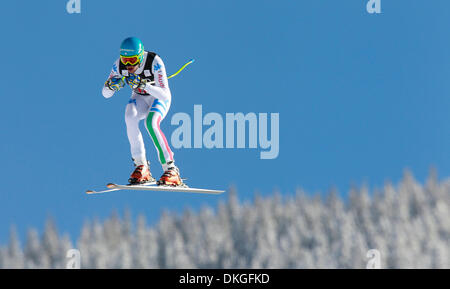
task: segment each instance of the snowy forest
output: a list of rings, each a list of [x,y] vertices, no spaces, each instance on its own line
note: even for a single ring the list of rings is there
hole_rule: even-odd
[[[284,196],[278,193],[264,197],[255,195],[252,201],[240,202],[236,191],[231,190],[227,201],[218,203],[217,208],[205,207],[197,211],[187,209],[182,213],[165,212],[153,226],[147,225],[143,214],[134,221],[126,211],[123,218],[116,212],[104,221],[90,221],[85,223],[74,245],[68,235],[59,235],[53,221],[49,220],[40,236],[36,229],[30,229],[22,245],[17,235],[12,229],[9,243],[0,247],[0,268],[66,268],[68,250],[74,248],[80,251],[81,268],[303,268],[365,268],[369,260],[368,251],[372,249],[379,250],[380,268],[450,268],[450,179],[440,180],[432,172],[424,184],[419,184],[409,172],[405,172],[403,179],[397,184],[386,183],[383,188],[370,190],[365,186],[354,188],[342,196],[334,189],[326,194],[312,195],[298,189],[295,194]]]

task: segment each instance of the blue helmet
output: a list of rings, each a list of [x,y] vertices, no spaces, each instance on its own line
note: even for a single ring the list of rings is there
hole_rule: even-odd
[[[142,64],[144,52],[144,48],[143,44],[141,40],[135,37],[131,37],[124,39],[120,47],[120,56],[130,57],[134,56],[138,56],[140,64],[141,62]]]

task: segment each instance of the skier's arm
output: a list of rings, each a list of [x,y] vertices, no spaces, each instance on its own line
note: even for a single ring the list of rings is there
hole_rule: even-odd
[[[165,101],[169,100],[171,97],[171,93],[169,88],[167,76],[165,66],[162,60],[159,56],[156,56],[153,61],[152,66],[152,72],[154,76],[154,81],[155,81],[154,85],[146,84],[145,89],[146,92],[159,99]]]
[[[112,89],[107,86],[107,83],[110,79],[115,78],[121,78],[123,77],[119,74],[118,69],[119,61],[121,60],[117,60],[113,65],[112,71],[111,72],[108,78],[103,87],[102,92],[102,93],[105,98],[109,98],[113,96],[115,92],[116,91]]]

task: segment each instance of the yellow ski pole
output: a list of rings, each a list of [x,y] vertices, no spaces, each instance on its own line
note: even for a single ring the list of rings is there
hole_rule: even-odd
[[[169,79],[177,75],[178,74],[186,67],[190,64],[194,62],[195,60],[196,59],[192,59],[189,61],[181,67],[178,71],[173,74],[169,76],[168,75],[168,79]]]
[[[169,79],[177,75],[183,70],[186,68],[184,67],[188,67],[187,66],[195,61],[195,59],[191,59],[191,60],[184,64],[178,71],[171,75],[167,77]],[[154,84],[155,82],[156,81],[152,81],[151,83],[150,81],[150,84]]]

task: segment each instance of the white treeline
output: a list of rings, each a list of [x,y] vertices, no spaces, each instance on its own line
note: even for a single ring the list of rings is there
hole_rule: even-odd
[[[380,251],[380,268],[450,268],[450,180],[440,181],[432,173],[424,185],[417,183],[410,173],[406,172],[402,181],[396,186],[387,183],[382,190],[370,192],[365,187],[351,190],[344,200],[334,190],[324,197],[309,195],[300,190],[293,196],[283,197],[278,194],[268,197],[255,196],[252,203],[240,203],[235,192],[231,192],[228,201],[220,203],[216,210],[206,207],[197,212],[188,210],[179,215],[165,212],[155,226],[148,226],[144,216],[140,216],[134,224],[128,212],[122,219],[115,213],[103,222],[97,221],[85,223],[75,247],[68,236],[59,236],[52,221],[48,221],[43,234],[39,236],[36,230],[30,230],[24,244],[20,244],[13,228],[8,246],[0,247],[0,268],[66,268],[66,251],[74,247],[81,252],[81,268],[366,268],[368,261],[367,250],[374,249]]]

